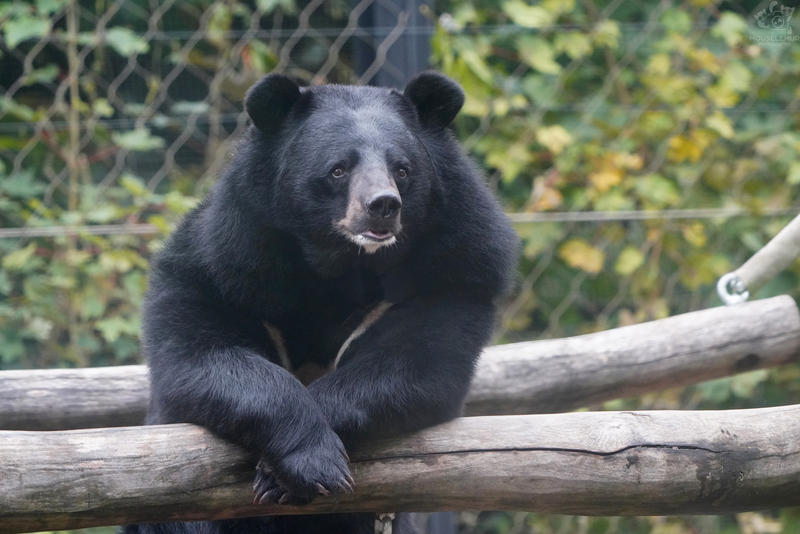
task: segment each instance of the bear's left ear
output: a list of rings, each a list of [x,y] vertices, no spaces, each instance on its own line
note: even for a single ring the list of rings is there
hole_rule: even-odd
[[[449,78],[437,72],[427,71],[419,74],[408,83],[403,93],[415,105],[422,125],[427,128],[444,128],[450,124],[461,108],[464,102],[464,92],[458,84]]]
[[[256,127],[266,133],[271,133],[277,130],[301,95],[299,85],[287,76],[280,74],[268,74],[262,78],[247,91],[244,104],[245,109]]]

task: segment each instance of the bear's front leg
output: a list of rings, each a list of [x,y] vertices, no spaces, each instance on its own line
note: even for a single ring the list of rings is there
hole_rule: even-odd
[[[494,305],[489,299],[467,296],[434,295],[414,298],[392,306],[347,347],[336,370],[309,384],[309,389],[331,426],[349,447],[367,436],[387,436],[416,430],[446,421],[459,415],[474,371],[475,363],[483,347],[489,341],[494,319]]]
[[[283,368],[270,362],[261,351],[269,349],[253,335],[259,325],[249,325],[247,318],[229,312],[216,303],[205,304],[201,298],[186,302],[185,295],[170,291],[148,301],[145,341],[149,359],[151,383],[151,404],[148,420],[151,424],[186,422],[198,424],[258,455],[271,471],[257,470],[255,489],[257,502],[307,502],[320,494],[352,491],[352,481],[344,446],[305,387]]]

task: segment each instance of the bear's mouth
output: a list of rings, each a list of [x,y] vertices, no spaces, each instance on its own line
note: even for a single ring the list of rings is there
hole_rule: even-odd
[[[360,234],[360,235],[370,240],[381,243],[394,238],[394,234],[390,231],[386,230],[369,230]]]
[[[387,230],[380,230],[372,229],[357,233],[351,231],[341,226],[339,228],[340,233],[351,242],[358,246],[368,254],[372,254],[381,248],[394,245],[397,241],[395,232]]]

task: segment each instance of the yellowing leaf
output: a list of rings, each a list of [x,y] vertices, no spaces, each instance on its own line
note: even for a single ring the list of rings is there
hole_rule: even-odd
[[[599,273],[602,269],[605,257],[603,251],[597,248],[592,246],[582,239],[574,238],[568,241],[560,248],[558,253],[560,258],[570,266],[584,271],[593,274]]]
[[[787,177],[787,183],[791,185],[795,185],[800,183],[800,161],[795,161],[790,164],[789,169]]]
[[[733,125],[726,115],[719,111],[717,111],[705,119],[706,126],[720,134],[723,138],[729,139],[733,137],[734,133]]]
[[[589,179],[592,184],[598,191],[603,192],[618,184],[622,181],[623,175],[622,170],[615,168],[607,168],[590,174]]]
[[[741,61],[732,61],[724,67],[719,80],[719,84],[732,90],[739,93],[743,93],[751,91],[752,73]]]
[[[699,160],[709,141],[706,136],[698,135],[693,132],[690,136],[682,135],[673,136],[669,141],[667,156],[671,161],[678,163],[685,161],[695,162]]]
[[[19,270],[23,268],[33,256],[36,250],[36,243],[29,243],[26,247],[14,251],[4,256],[2,262],[3,268],[9,270]]]
[[[548,74],[556,74],[560,72],[561,66],[554,60],[554,51],[548,42],[541,38],[526,35],[519,39],[518,45],[518,49],[521,59],[530,66],[541,72]]]
[[[686,240],[688,242],[695,247],[702,248],[707,244],[707,238],[704,227],[701,222],[690,224],[682,227],[682,234]]]
[[[573,138],[566,129],[559,125],[553,125],[551,126],[540,127],[537,131],[536,138],[539,143],[549,149],[554,154],[558,154],[567,146],[573,142]]]
[[[490,113],[489,105],[484,100],[472,97],[469,93],[467,93],[465,99],[464,105],[461,112],[466,115],[478,117],[483,117]]]
[[[665,53],[659,53],[651,56],[646,67],[647,72],[655,75],[664,76],[668,75],[670,70],[671,64],[670,56]]]
[[[715,84],[710,86],[706,89],[706,93],[710,100],[718,107],[723,108],[727,108],[735,106],[738,102],[740,98],[738,94],[729,88],[719,84]]]
[[[617,273],[624,276],[630,275],[644,263],[644,256],[641,251],[631,246],[627,246],[620,254],[615,264],[614,268]]]
[[[510,145],[504,150],[493,151],[488,154],[486,160],[489,165],[500,170],[503,182],[511,182],[531,160],[531,154],[527,147],[524,143],[518,142]]]
[[[597,24],[593,32],[596,43],[601,46],[605,46],[609,48],[617,48],[620,34],[619,27],[615,21],[609,20],[603,20]]]
[[[720,69],[718,58],[709,50],[705,48],[701,49],[694,49],[690,51],[689,56],[692,62],[692,67],[696,69],[701,69],[716,74]]]
[[[634,170],[640,170],[643,166],[643,160],[641,156],[637,154],[623,153],[614,153],[612,156],[612,162],[618,167]]]
[[[503,4],[502,9],[514,23],[527,28],[542,28],[551,25],[554,20],[553,15],[541,6],[532,6],[520,0],[510,0]]]
[[[528,206],[529,210],[534,211],[545,211],[554,209],[560,206],[563,200],[563,196],[559,190],[552,186],[547,176],[540,176],[535,179],[532,193]]]

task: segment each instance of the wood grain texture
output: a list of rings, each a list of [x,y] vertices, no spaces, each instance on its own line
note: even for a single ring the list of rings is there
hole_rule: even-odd
[[[577,337],[503,345],[487,348],[482,357],[467,400],[466,414],[473,415],[536,413],[563,411],[598,402],[729,375],[744,371],[777,366],[800,358],[800,317],[795,301],[786,295],[729,307],[720,307],[627,327]],[[86,369],[65,369],[0,372],[0,429],[47,430],[135,425],[143,421],[149,393],[147,373],[143,365]]]
[[[83,527],[149,520],[217,518],[277,513],[318,513],[348,511],[503,509],[587,515],[651,515],[697,513],[710,514],[800,505],[800,405],[761,409],[720,411],[597,412],[464,418],[395,440],[374,442],[353,453],[352,469],[357,488],[355,494],[322,498],[305,507],[250,505],[254,460],[237,448],[190,424],[48,432],[0,431],[0,533]]]

